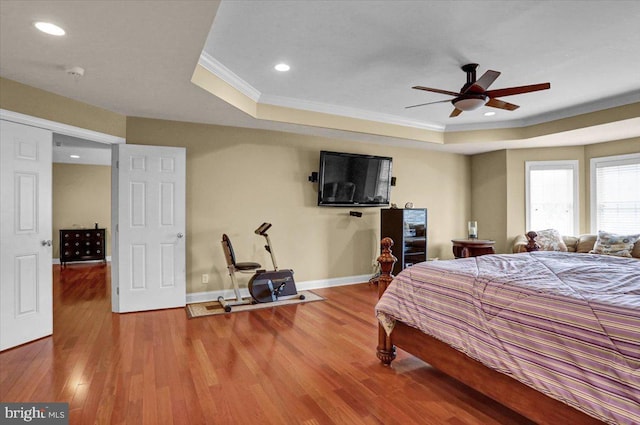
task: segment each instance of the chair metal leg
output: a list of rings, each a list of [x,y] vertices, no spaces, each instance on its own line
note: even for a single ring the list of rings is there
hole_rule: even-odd
[[[241,295],[235,274],[235,268],[232,264],[228,266],[229,275],[231,279],[236,299],[234,300],[226,300],[223,296],[219,296],[217,300],[223,308],[226,313],[231,312],[233,306],[246,305],[254,303],[251,298],[243,299]]]

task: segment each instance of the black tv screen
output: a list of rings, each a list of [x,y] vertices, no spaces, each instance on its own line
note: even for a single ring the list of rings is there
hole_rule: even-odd
[[[318,181],[318,206],[389,206],[392,166],[392,158],[368,155],[325,151],[321,151]]]

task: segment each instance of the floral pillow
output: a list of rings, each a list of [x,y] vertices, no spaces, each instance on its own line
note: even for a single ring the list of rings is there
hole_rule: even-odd
[[[548,229],[544,230],[536,231],[537,235],[535,240],[540,247],[540,250],[549,251],[560,251],[564,252],[568,251],[567,247],[562,238],[558,230],[554,229]]]
[[[598,236],[593,249],[590,253],[609,255],[624,257],[632,257],[631,252],[634,248],[634,244],[640,239],[640,234],[632,235],[620,235],[603,231],[598,231]]]

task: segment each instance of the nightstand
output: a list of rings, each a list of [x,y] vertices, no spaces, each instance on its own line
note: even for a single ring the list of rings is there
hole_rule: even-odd
[[[495,241],[491,240],[475,239],[452,239],[453,247],[453,253],[456,258],[465,258],[491,254],[495,254]]]

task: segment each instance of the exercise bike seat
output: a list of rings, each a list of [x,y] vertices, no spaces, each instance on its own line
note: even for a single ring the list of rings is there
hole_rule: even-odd
[[[236,270],[242,272],[251,271],[256,270],[261,268],[261,264],[254,262],[236,262],[235,254],[231,242],[229,238],[226,234],[222,234],[222,239],[225,256],[228,266],[232,266]]]
[[[250,271],[259,269],[262,266],[258,263],[250,262],[241,262],[235,264],[235,268],[239,271]]]

